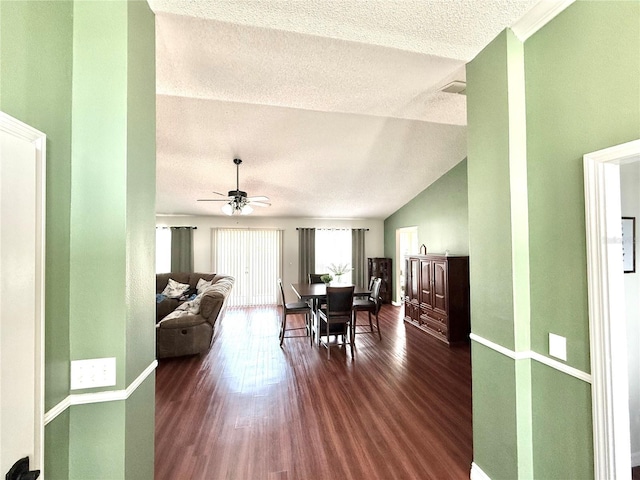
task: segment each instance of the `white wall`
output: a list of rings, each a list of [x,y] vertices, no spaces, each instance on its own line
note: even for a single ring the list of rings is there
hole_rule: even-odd
[[[640,465],[640,272],[640,251],[636,244],[636,273],[628,273],[624,275],[627,324],[629,387],[630,424],[631,442],[632,466]],[[621,177],[621,204],[622,216],[636,218],[636,236],[640,227],[640,161],[626,165],[622,165],[620,169]]]
[[[211,238],[213,228],[273,228],[283,230],[283,285],[298,282],[298,237],[296,228],[368,228],[365,238],[365,257],[384,257],[384,220],[335,220],[325,219],[291,218],[207,216],[156,216],[156,226],[196,226],[194,233],[194,270],[198,272],[224,273],[213,271]],[[297,300],[290,289],[285,288],[285,293],[288,302]]]

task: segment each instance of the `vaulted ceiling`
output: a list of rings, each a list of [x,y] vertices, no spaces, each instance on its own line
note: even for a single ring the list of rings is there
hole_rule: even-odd
[[[272,206],[255,209],[254,216],[329,218],[384,218],[401,207],[466,156],[466,96],[439,91],[452,80],[465,81],[465,64],[505,28],[511,26],[535,5],[538,0],[225,0],[148,0],[156,15],[157,97],[157,210],[159,214],[221,215],[222,202],[197,202],[236,189],[236,169],[232,158],[241,158],[240,189],[253,195],[268,195]]]

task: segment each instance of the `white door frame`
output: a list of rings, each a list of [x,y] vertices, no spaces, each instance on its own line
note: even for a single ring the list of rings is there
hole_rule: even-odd
[[[395,261],[394,278],[396,282],[396,293],[392,300],[392,304],[395,306],[402,306],[404,303],[404,299],[401,294],[402,284],[403,278],[401,278],[401,272],[404,267],[404,259],[401,250],[401,236],[408,233],[413,233],[417,240],[418,230],[418,226],[411,226],[409,227],[401,227],[396,229],[396,244]],[[417,253],[416,251],[411,253]]]
[[[626,333],[622,253],[620,189],[620,164],[630,162],[640,156],[640,139],[584,155],[584,171],[589,311],[594,455],[594,474],[596,479],[616,479],[629,478],[631,469],[630,451]]]
[[[46,170],[46,135],[24,123],[0,111],[0,130],[17,138],[32,144],[35,148],[36,196],[36,240],[35,263],[36,267],[35,278],[35,332],[35,366],[36,392],[34,392],[35,400],[35,448],[33,460],[30,465],[31,470],[39,469],[44,471],[44,351],[45,265],[45,216],[46,182],[45,178]]]

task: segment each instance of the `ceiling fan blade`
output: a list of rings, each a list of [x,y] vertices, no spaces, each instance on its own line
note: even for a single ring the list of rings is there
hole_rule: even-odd
[[[227,199],[199,199],[196,201],[207,202],[228,202],[230,201],[229,198],[225,198]]]
[[[228,194],[224,194],[216,191],[212,191],[211,193],[219,195],[224,197],[228,197]]]
[[[265,196],[254,196],[250,197],[246,197],[248,201],[269,202],[269,198]]]
[[[272,205],[269,203],[254,201],[253,201],[246,202],[252,206],[267,207],[268,207]]]

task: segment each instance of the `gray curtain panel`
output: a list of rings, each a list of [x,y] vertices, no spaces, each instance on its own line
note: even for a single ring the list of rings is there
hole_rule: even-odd
[[[193,235],[192,237],[193,227],[171,227],[171,272],[185,272],[189,273],[193,272],[194,263],[193,256]]]
[[[298,228],[299,246],[299,256],[298,283],[307,283],[309,273],[315,272],[315,228]]]
[[[365,255],[365,235],[366,229],[352,229],[352,268],[353,266],[352,279],[353,283],[358,286],[366,287],[368,284],[367,274],[366,269],[367,269]]]

